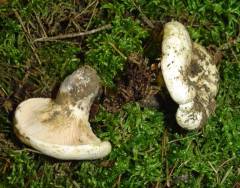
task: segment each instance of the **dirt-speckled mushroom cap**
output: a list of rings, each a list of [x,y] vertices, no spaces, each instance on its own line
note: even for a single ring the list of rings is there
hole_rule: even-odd
[[[198,44],[191,42],[190,37],[185,27],[180,22],[170,22],[165,25],[162,46],[162,50],[163,56],[161,62],[162,73],[168,90],[174,101],[179,104],[179,107],[176,114],[176,118],[179,125],[184,128],[191,130],[200,128],[205,124],[209,116],[215,110],[215,99],[218,89],[218,72],[215,64],[214,65],[211,57],[205,49],[205,48]]]
[[[92,130],[88,121],[90,107],[100,88],[100,80],[95,70],[88,66],[85,66],[77,70],[67,77],[61,85],[57,98],[53,100],[49,98],[33,98],[22,102],[17,108],[15,114],[15,125],[14,129],[16,134],[20,139],[24,143],[31,146],[44,154],[60,159],[69,160],[74,160],[97,159],[106,156],[111,150],[111,144],[105,140],[105,142],[96,137]]]
[[[196,96],[191,104],[180,105],[176,115],[176,117],[178,124],[187,129],[198,129],[202,127],[206,123],[209,116],[214,112],[215,108],[215,98],[217,94],[218,88],[219,75],[217,68],[215,64],[213,64],[212,58],[208,53],[204,47],[196,43],[193,43],[193,54],[191,63],[188,69],[188,77],[190,84],[194,86],[197,92]]]

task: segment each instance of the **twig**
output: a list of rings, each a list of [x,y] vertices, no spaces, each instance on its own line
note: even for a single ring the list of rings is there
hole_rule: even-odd
[[[24,25],[24,24],[19,14],[15,9],[14,11],[15,15],[19,21],[24,32],[26,40],[27,40],[27,42],[32,50],[34,55],[36,59],[40,65],[42,64],[40,59],[36,51],[36,48],[32,42],[31,37],[28,32]]]
[[[115,187],[114,188],[116,187],[119,188],[120,186],[121,180],[121,176],[123,175],[120,174],[117,179],[113,186],[111,187]]]
[[[76,181],[74,179],[72,183],[73,183],[73,184],[76,188],[80,188],[80,187]]]
[[[218,174],[218,170],[214,167],[210,161],[208,161],[208,163],[215,173],[216,174]]]
[[[133,1],[135,0],[132,0],[133,5],[135,6],[140,13],[143,21],[148,25],[148,27],[152,29],[155,28],[154,24],[152,22],[143,12],[140,7],[141,6],[137,6],[135,2]]]
[[[226,164],[232,160],[233,160],[237,157],[235,156],[233,156],[233,157],[223,162],[217,169],[218,170]]]
[[[161,181],[157,181],[157,182],[154,187],[155,188],[160,188],[160,184],[159,186],[160,182]]]
[[[222,185],[225,181],[231,172],[233,167],[234,166],[231,166],[226,173],[220,183]]]
[[[171,187],[171,180],[172,182],[171,177],[173,174],[174,170],[175,170],[178,163],[178,159],[174,164],[174,165],[169,173],[169,170],[167,170],[167,174],[166,181],[164,185],[164,187]]]
[[[182,138],[169,141],[168,144],[180,141],[194,137],[199,135],[203,133],[200,132],[195,134],[194,134],[187,137]]]
[[[92,2],[88,5],[87,6],[87,7],[82,10],[79,14],[74,17],[74,21],[76,19],[83,14],[93,5],[97,2],[99,1],[94,1]]]
[[[121,56],[124,60],[127,60],[127,57],[115,46],[116,45],[110,42],[107,43]]]
[[[93,9],[92,14],[89,21],[85,30],[86,32],[88,30],[91,24],[93,18],[96,13],[96,8],[99,2],[97,1]]]
[[[7,169],[11,164],[10,160],[0,156],[0,160],[3,160],[7,162],[4,164],[4,166],[2,172],[5,173]]]
[[[105,25],[101,27],[88,31],[84,32],[74,33],[64,35],[60,35],[51,37],[46,37],[35,39],[34,42],[39,42],[52,41],[65,39],[78,37],[92,34],[96,33],[103,30],[110,29],[112,27],[111,24],[106,24],[108,25]]]
[[[178,170],[183,166],[187,164],[190,160],[188,160],[183,162],[178,166]]]
[[[45,31],[42,23],[36,12],[34,11],[35,16],[40,27],[43,33],[44,38],[45,37],[48,37],[46,31]]]

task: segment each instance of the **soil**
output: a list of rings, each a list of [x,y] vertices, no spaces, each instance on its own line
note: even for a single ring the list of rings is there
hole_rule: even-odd
[[[106,88],[103,93],[102,99],[102,103],[106,110],[110,112],[116,112],[120,110],[122,106],[123,105],[129,102],[135,101],[139,101],[146,97],[147,96],[151,86],[152,74],[153,74],[152,70],[148,67],[148,61],[141,56],[137,54],[130,54],[126,63],[126,65],[121,75],[117,76],[116,84],[116,88],[115,90]]]

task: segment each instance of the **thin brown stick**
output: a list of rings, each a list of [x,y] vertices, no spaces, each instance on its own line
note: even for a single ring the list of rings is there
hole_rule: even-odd
[[[108,25],[105,25],[101,27],[88,31],[84,32],[74,33],[64,35],[60,35],[51,37],[46,37],[35,39],[34,42],[38,42],[53,41],[65,39],[78,37],[92,34],[96,33],[103,30],[110,29],[112,27],[111,24],[106,24]]]
[[[117,179],[113,186],[111,187],[115,188],[115,187],[119,188],[120,186],[121,180],[121,176],[123,175],[120,174]]]
[[[217,171],[221,168],[226,164],[232,160],[233,160],[237,157],[235,156],[223,162],[217,169]]]
[[[92,20],[96,13],[96,8],[99,2],[97,0],[96,3],[93,9],[92,14],[89,21],[85,30],[86,32],[88,30],[91,24]]]
[[[43,35],[43,37],[48,37],[46,31],[45,31],[42,23],[39,17],[35,11],[34,12],[35,16],[40,27],[42,31]]]
[[[83,14],[93,5],[97,2],[99,1],[97,0],[95,1],[94,1],[87,5],[88,6],[84,8],[79,14],[74,17],[74,20],[81,16]]]
[[[182,138],[169,141],[168,144],[169,144],[180,141],[191,138],[195,136],[197,136],[203,133],[201,132],[194,134],[187,137]]]
[[[151,20],[149,19],[148,18],[143,12],[140,7],[141,6],[137,6],[135,2],[133,1],[135,0],[132,0],[133,5],[135,6],[140,13],[142,18],[143,22],[145,22],[148,26],[149,27],[152,29],[155,28],[155,27]]]
[[[116,45],[111,42],[108,42],[108,43],[120,56],[125,60],[127,60],[127,57],[115,46]]]
[[[15,15],[18,20],[19,21],[22,28],[24,32],[25,37],[27,41],[27,42],[32,50],[35,57],[39,64],[41,65],[41,61],[36,51],[36,48],[32,42],[31,37],[24,25],[24,24],[21,17],[17,11],[15,9],[14,11]]]

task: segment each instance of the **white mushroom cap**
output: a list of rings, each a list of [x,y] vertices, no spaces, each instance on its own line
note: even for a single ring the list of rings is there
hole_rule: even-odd
[[[184,77],[186,71],[188,66],[190,65],[192,53],[192,44],[188,32],[182,24],[178,22],[170,22],[165,24],[162,45],[162,55],[163,53],[161,64],[162,72],[165,82],[170,94],[174,101],[175,101],[179,104],[184,104],[188,102],[192,101],[196,94],[194,87],[192,87]]]
[[[182,24],[178,22],[170,22],[165,25],[162,47],[163,57],[161,63],[162,72],[168,91],[175,102],[179,104],[179,107],[176,114],[176,118],[179,125],[184,128],[191,130],[200,128],[204,124],[205,124],[209,116],[215,110],[215,99],[218,89],[218,82],[219,78],[217,69],[213,62],[211,57],[205,49],[205,48],[198,44],[191,42],[188,32]]]
[[[111,152],[111,145],[108,141],[103,142],[95,136],[91,129],[90,125],[88,121],[90,108],[93,101],[97,95],[100,87],[100,80],[96,73],[97,72],[88,66],[84,66],[67,77],[61,85],[57,98],[53,100],[49,98],[35,98],[29,99],[21,103],[17,108],[15,114],[15,126],[14,128],[15,132],[22,142],[33,147],[34,148],[47,155],[55,158],[67,160],[74,160],[95,159],[102,158]]]

